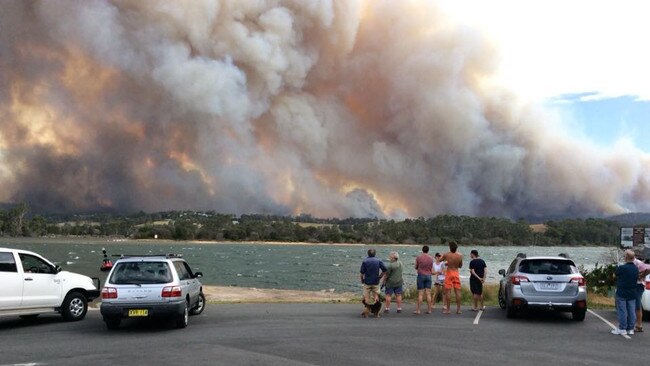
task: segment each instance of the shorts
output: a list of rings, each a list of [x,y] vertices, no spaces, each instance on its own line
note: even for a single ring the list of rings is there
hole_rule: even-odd
[[[470,277],[470,290],[472,294],[477,295],[482,295],[483,285],[483,283],[479,280],[472,277],[471,279]]]
[[[434,282],[434,285],[437,286],[443,286],[444,284],[445,278],[443,275],[442,277],[438,277]]]
[[[367,298],[369,304],[373,304],[375,302],[375,298],[378,298],[379,296],[380,289],[379,285],[370,285],[364,284],[363,286],[363,290],[364,298]]]
[[[446,274],[444,285],[445,289],[460,289],[461,287],[460,276],[458,272],[453,270],[448,270]]]
[[[427,289],[431,289],[432,283],[432,276],[430,275],[424,275],[418,274],[417,277],[417,289],[420,290]]]
[[[645,290],[645,286],[642,284],[637,284],[636,291],[635,306],[635,310],[639,310],[642,308],[641,303],[642,296]]]
[[[401,286],[397,286],[399,287],[386,287],[385,289],[386,295],[390,296],[394,294],[395,295],[401,295],[403,292],[403,287]]]

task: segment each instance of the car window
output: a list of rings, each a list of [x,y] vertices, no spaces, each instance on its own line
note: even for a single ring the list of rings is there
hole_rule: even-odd
[[[515,259],[515,261],[514,259],[509,267],[507,272],[509,273],[513,273],[514,272],[516,267],[517,259]]]
[[[193,272],[189,266],[186,262],[183,262],[183,265],[188,273],[190,277],[190,278],[194,278],[194,276]]]
[[[32,255],[20,253],[19,256],[23,267],[23,271],[27,273],[56,274],[55,268],[41,258]]]
[[[176,261],[178,262],[174,262],[174,265],[177,270],[179,277],[180,280],[184,280],[191,279],[192,277],[191,273],[188,268],[184,262]]]
[[[522,261],[519,267],[519,272],[530,274],[564,275],[573,273],[572,268],[572,264],[570,261],[555,259],[536,259],[532,260],[526,260]]]
[[[159,284],[172,282],[172,276],[168,264],[165,262],[118,262],[115,266],[114,270],[109,281],[115,284]]]
[[[17,268],[13,253],[9,252],[0,252],[0,272],[17,272]]]

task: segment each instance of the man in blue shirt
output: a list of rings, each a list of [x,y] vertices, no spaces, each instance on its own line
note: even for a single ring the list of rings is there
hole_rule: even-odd
[[[616,277],[616,305],[619,324],[618,329],[613,329],[612,334],[634,334],[634,328],[636,321],[635,307],[636,299],[636,285],[639,274],[638,269],[634,263],[635,255],[632,250],[625,251],[625,264],[618,266],[615,273]]]
[[[367,253],[369,255],[362,262],[360,270],[360,279],[364,289],[363,295],[366,303],[373,304],[379,300],[379,284],[381,279],[385,276],[387,269],[383,262],[380,259],[376,258],[376,249],[369,249]]]

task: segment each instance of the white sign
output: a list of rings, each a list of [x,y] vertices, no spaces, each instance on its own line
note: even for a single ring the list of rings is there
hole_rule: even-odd
[[[621,228],[621,248],[632,248],[633,246],[633,228]]]

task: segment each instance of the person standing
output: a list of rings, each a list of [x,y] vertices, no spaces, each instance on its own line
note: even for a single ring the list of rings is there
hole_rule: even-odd
[[[418,297],[416,309],[413,314],[420,315],[420,308],[423,301],[423,296],[426,296],[427,306],[427,314],[430,314],[432,310],[431,295],[433,258],[428,254],[429,250],[429,246],[425,245],[422,248],[422,253],[416,257],[415,268],[417,272],[417,283]]]
[[[435,309],[438,297],[442,297],[443,309],[444,310],[445,303],[444,296],[444,284],[446,267],[444,262],[442,260],[442,255],[439,253],[435,253],[434,257],[435,261],[433,264],[433,266],[434,294],[433,292],[432,297],[433,308]]]
[[[451,290],[453,287],[457,306],[456,314],[461,314],[461,286],[459,270],[462,266],[463,262],[463,255],[457,252],[458,246],[455,241],[451,241],[449,244],[450,251],[446,253],[442,256],[442,260],[446,262],[447,269],[445,275],[445,281],[444,285],[445,293],[445,309],[443,309],[443,314],[450,314],[450,302]]]
[[[473,311],[485,310],[483,298],[483,284],[485,281],[487,273],[485,261],[481,258],[480,258],[477,250],[472,250],[470,254],[471,260],[469,265],[470,273],[470,289],[473,296]]]
[[[383,262],[380,259],[376,258],[376,249],[369,249],[367,252],[367,257],[362,262],[360,270],[360,279],[363,286],[363,297],[366,303],[370,305],[379,300],[379,284],[387,269]]]
[[[402,309],[401,306],[402,302],[403,284],[403,266],[401,260],[400,262],[398,252],[394,251],[389,254],[389,259],[390,263],[388,264],[385,279],[385,290],[386,294],[385,301],[385,313],[390,313],[391,296],[395,295],[397,304],[397,313],[401,313]]]
[[[643,325],[642,321],[643,311],[641,303],[642,296],[645,290],[645,277],[650,274],[650,265],[643,262],[636,257],[633,262],[639,271],[639,275],[637,280],[635,305],[636,321],[635,332],[643,332]]]
[[[617,334],[634,334],[634,328],[636,321],[635,307],[636,299],[636,287],[639,271],[634,262],[635,257],[633,251],[627,250],[625,253],[625,264],[618,266],[615,273],[616,277],[616,307],[619,324],[617,329],[613,329],[610,333]]]

